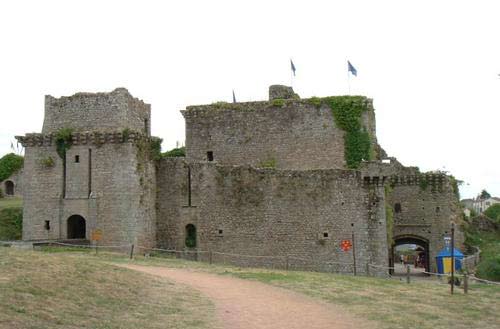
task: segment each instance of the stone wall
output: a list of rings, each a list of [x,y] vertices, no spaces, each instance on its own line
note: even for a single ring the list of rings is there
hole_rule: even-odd
[[[103,231],[103,244],[136,244],[150,247],[156,244],[156,217],[155,206],[156,194],[155,167],[149,153],[149,138],[144,135],[132,132],[126,137],[120,132],[101,134],[73,134],[73,146],[66,152],[66,163],[61,159],[56,151],[54,135],[33,134],[18,138],[25,148],[25,158],[24,177],[27,181],[24,195],[23,240],[54,239],[67,239],[67,219],[73,215],[80,215],[86,220],[86,238],[90,239],[92,230],[98,228]],[[47,165],[47,158],[52,159],[52,165]],[[49,230],[45,222],[49,221]]]
[[[340,251],[340,240],[349,239],[354,230],[355,236],[358,272],[365,272],[367,263],[388,265],[383,193],[363,187],[359,172],[340,170],[291,171],[287,170],[257,169],[245,166],[223,166],[205,163],[187,163],[181,159],[165,159],[160,162],[158,174],[158,244],[164,248],[185,249],[186,225],[193,224],[197,227],[198,249],[224,253],[267,256],[290,256],[327,266],[327,262],[352,262],[352,253]],[[272,259],[238,257],[230,261],[242,265],[272,266]],[[336,269],[343,272],[352,271],[352,266],[336,265]],[[191,177],[191,205],[189,205],[189,172]]]
[[[150,134],[150,105],[145,103],[138,99],[132,97],[128,91],[124,88],[118,88],[109,93],[78,93],[72,96],[66,97],[55,98],[49,95],[45,96],[45,113],[42,133],[47,134],[56,132],[62,128],[71,128],[75,131],[79,132],[88,131],[121,131],[127,128],[131,130],[138,131]]]
[[[5,197],[9,197],[9,195],[7,195],[7,185],[5,184],[11,184],[7,182],[12,182],[14,188],[14,192],[13,196],[17,197],[21,197],[23,193],[23,171],[21,168],[20,170],[14,173],[6,179],[4,181],[0,181],[0,190],[3,196]]]
[[[365,185],[372,186],[385,186],[386,202],[393,214],[393,226],[392,235],[393,243],[397,244],[398,240],[408,238],[421,241],[428,244],[430,254],[429,263],[431,272],[436,269],[435,257],[440,250],[444,248],[444,236],[450,236],[452,222],[456,223],[456,246],[462,246],[464,241],[463,233],[458,229],[462,219],[462,213],[460,209],[458,197],[455,193],[451,178],[443,173],[422,173],[415,167],[404,167],[393,158],[389,158],[385,163],[375,161],[364,163],[361,172]]]

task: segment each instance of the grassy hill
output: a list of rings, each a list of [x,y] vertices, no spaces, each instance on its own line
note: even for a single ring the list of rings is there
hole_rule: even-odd
[[[18,251],[0,246],[0,328],[66,328],[136,329],[153,328],[211,328],[213,309],[212,303],[198,293],[183,286],[175,285],[161,278],[157,278],[117,267],[85,254],[46,253],[40,252]]]
[[[349,276],[324,273],[254,269],[224,266],[166,258],[144,258],[138,255],[133,262],[143,265],[189,268],[193,270],[233,276],[248,280],[253,280],[295,291],[336,305],[347,312],[362,318],[379,322],[380,328],[399,329],[415,328],[424,329],[442,329],[446,328],[463,329],[476,327],[483,328],[500,328],[500,287],[471,283],[469,294],[465,294],[457,287],[455,295],[450,295],[449,285],[437,281],[415,280],[410,284],[394,279]],[[28,267],[28,271],[37,271],[36,266],[45,268],[54,261],[61,266],[72,268],[76,264],[83,264],[69,272],[68,285],[70,280],[90,280],[90,286],[105,284],[110,291],[116,286],[118,295],[124,294],[121,281],[113,277],[100,282],[101,275],[122,274],[124,270],[113,270],[106,265],[113,263],[129,263],[127,256],[102,252],[97,257],[91,252],[72,253],[67,251],[52,253],[32,253],[37,260],[34,265]],[[93,305],[98,302],[99,294],[92,293],[87,289],[73,287],[72,303],[83,297],[86,304]],[[205,316],[199,324],[209,323],[206,304],[202,303]],[[57,279],[65,274],[63,268],[50,275]],[[60,291],[52,292],[48,286],[43,294],[58,295]],[[116,312],[116,308],[108,307],[100,312]],[[33,273],[28,275],[33,281],[38,275]],[[15,301],[16,307],[26,307]],[[126,293],[127,298],[138,298]],[[4,311],[0,302],[0,314]],[[88,281],[81,281],[83,287]],[[48,247],[48,251],[55,250]]]
[[[21,239],[22,227],[22,198],[0,198],[0,240],[16,240]]]

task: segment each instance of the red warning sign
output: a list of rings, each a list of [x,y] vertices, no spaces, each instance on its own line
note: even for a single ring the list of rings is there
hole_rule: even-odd
[[[340,246],[343,251],[347,251],[351,250],[352,246],[352,244],[350,240],[342,240],[340,244]]]

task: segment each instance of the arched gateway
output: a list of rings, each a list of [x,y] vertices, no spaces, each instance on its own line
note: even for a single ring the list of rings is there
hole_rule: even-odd
[[[415,247],[413,254],[413,258],[411,259],[411,263],[421,267],[427,272],[431,271],[430,270],[429,251],[429,243],[427,239],[418,236],[408,235],[394,237],[394,244],[392,245],[391,256],[390,254],[391,259],[390,262],[392,267],[396,263],[400,262],[400,259],[395,259],[396,251],[396,247],[404,245],[414,245]],[[393,269],[390,273],[394,273]],[[418,262],[416,261],[415,258],[417,258]]]
[[[85,220],[82,216],[78,215],[73,215],[68,218],[67,223],[67,238],[70,239],[85,239],[86,237],[86,224]]]
[[[13,194],[14,196],[14,183],[12,181],[8,180],[5,183],[5,189],[6,195],[12,196]]]

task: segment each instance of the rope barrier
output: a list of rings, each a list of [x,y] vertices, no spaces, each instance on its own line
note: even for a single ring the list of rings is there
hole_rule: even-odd
[[[395,270],[395,267],[389,267],[381,265],[372,264],[368,264],[368,266],[375,268],[380,268],[384,269]]]
[[[59,245],[73,247],[92,248],[92,249],[99,248],[130,248],[131,245],[82,245],[65,243],[57,242],[49,242],[48,245]]]
[[[500,282],[491,281],[483,279],[480,279],[476,277],[471,275],[472,276],[469,276],[470,279],[475,280],[479,282],[485,283],[487,284],[500,285]]]

